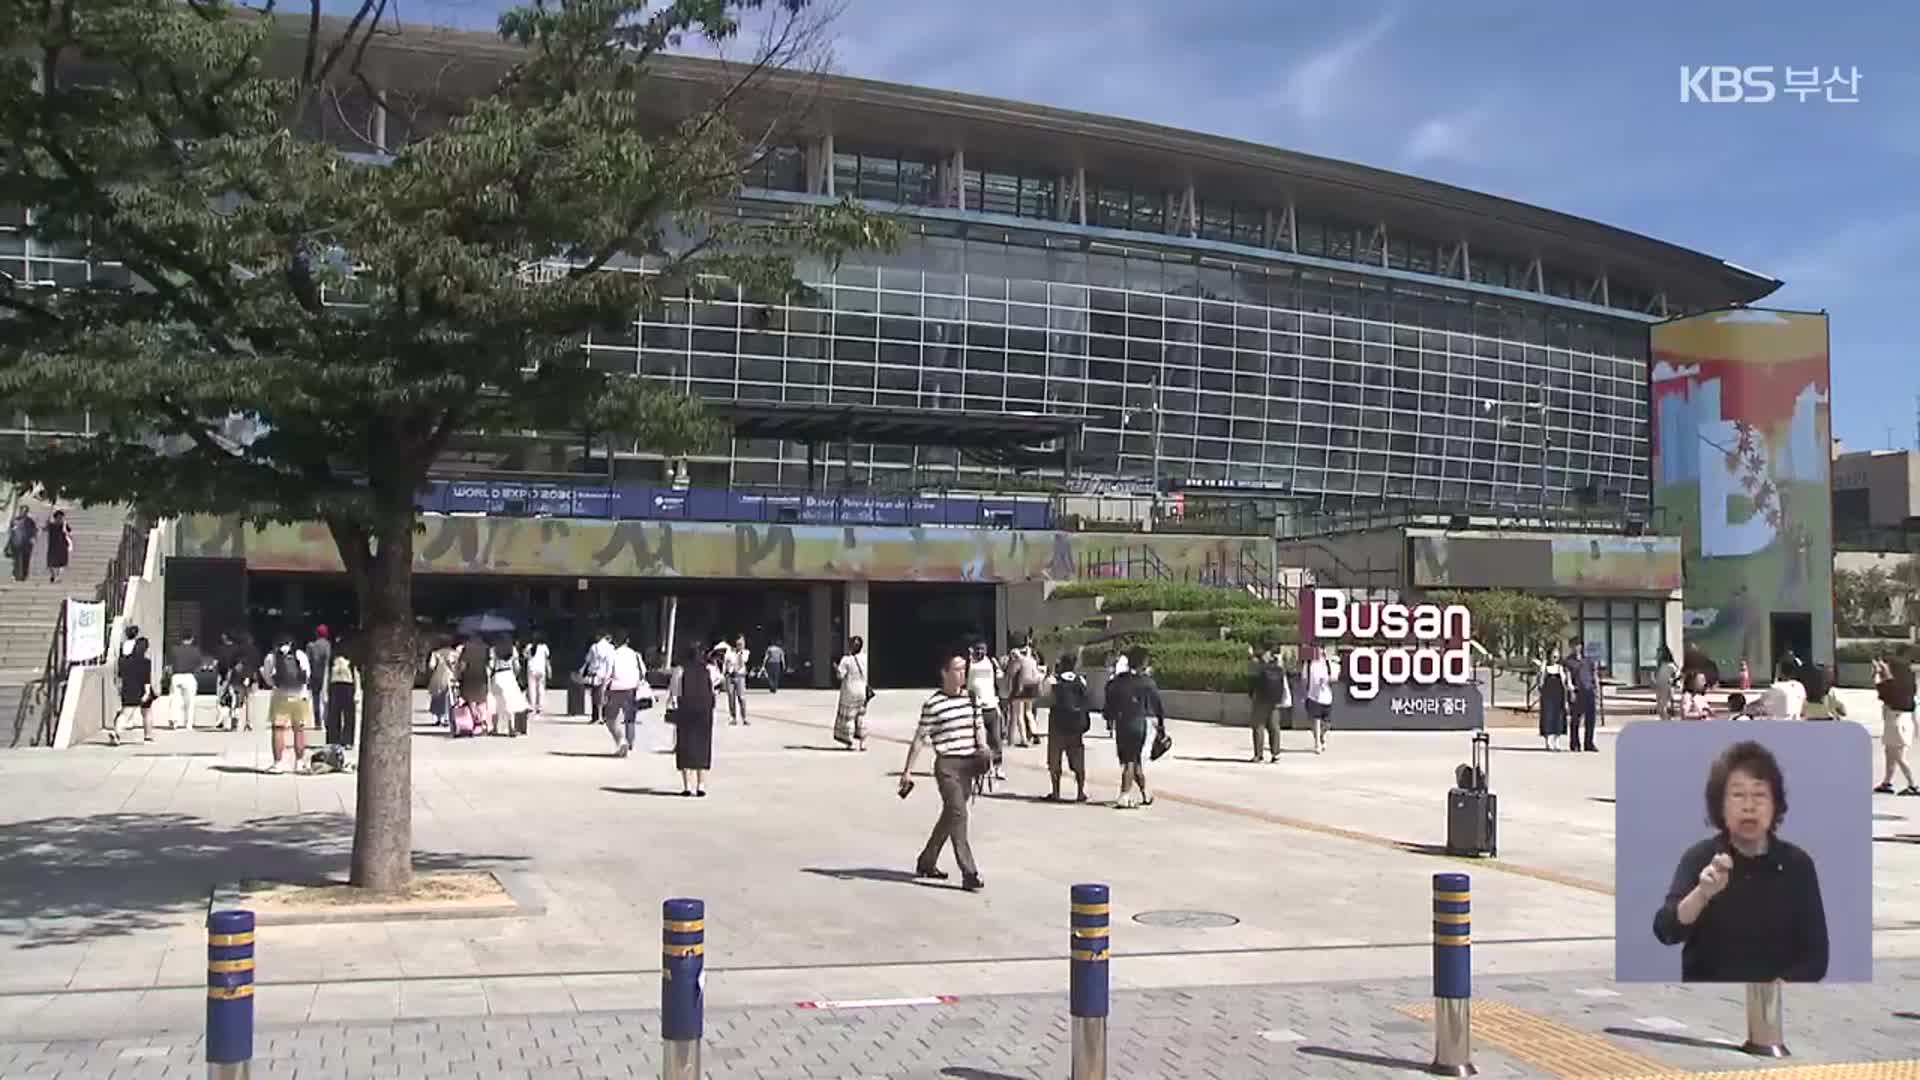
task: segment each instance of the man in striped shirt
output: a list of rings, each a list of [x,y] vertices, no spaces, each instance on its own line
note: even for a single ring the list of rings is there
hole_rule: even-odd
[[[980,772],[980,754],[988,746],[982,726],[981,709],[967,688],[968,656],[962,649],[948,652],[941,673],[941,686],[922,706],[920,722],[908,753],[898,785],[903,800],[913,789],[912,771],[923,745],[931,745],[936,757],[934,773],[943,808],[915,867],[915,876],[943,881],[949,876],[937,866],[943,848],[951,841],[962,876],[961,888],[971,892],[983,887],[968,838],[969,801]]]

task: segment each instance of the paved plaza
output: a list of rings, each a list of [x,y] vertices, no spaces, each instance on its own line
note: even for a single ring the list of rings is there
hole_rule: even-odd
[[[1066,890],[1080,880],[1113,887],[1114,1076],[1387,1076],[1432,1052],[1426,1019],[1432,872],[1472,872],[1481,1074],[1619,1076],[1748,1066],[1718,1041],[1743,1034],[1735,992],[1612,984],[1612,733],[1597,754],[1547,754],[1526,731],[1496,732],[1493,781],[1501,797],[1501,858],[1472,864],[1442,856],[1444,791],[1468,748],[1465,734],[1335,734],[1318,758],[1296,732],[1278,765],[1249,765],[1245,731],[1176,722],[1172,757],[1150,768],[1157,804],[1119,813],[1111,742],[1093,738],[1095,805],[1047,805],[1039,750],[1014,751],[1007,784],[976,807],[973,836],[988,888],[978,896],[912,879],[909,871],[938,807],[929,783],[902,802],[893,785],[921,694],[885,691],[875,703],[872,750],[849,754],[832,745],[830,693],[753,694],[751,727],[718,726],[709,798],[682,800],[669,754],[614,758],[604,729],[577,719],[536,722],[529,738],[451,741],[425,727],[415,740],[415,843],[422,868],[491,868],[527,908],[513,917],[262,927],[258,941],[260,1066],[268,1076],[656,1076],[660,900],[679,894],[706,899],[710,1076],[1057,1076],[1065,1071]],[[267,776],[266,732],[161,734],[154,744],[0,753],[0,1076],[197,1076],[209,889],[244,878],[306,878],[345,873],[354,778]],[[1787,1031],[1799,1062],[1920,1059],[1920,970],[1920,800],[1876,799],[1876,984],[1790,988]],[[948,1004],[869,1006],[865,1002],[945,996]],[[669,733],[652,717],[641,745],[666,746]],[[849,1008],[796,1009],[812,1001],[853,1002]]]

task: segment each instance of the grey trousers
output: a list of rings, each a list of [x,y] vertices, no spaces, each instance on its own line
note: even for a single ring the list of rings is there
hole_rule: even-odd
[[[634,735],[634,722],[637,716],[635,708],[635,690],[606,690],[602,710],[603,720],[617,747],[624,746],[632,750]]]
[[[969,758],[957,756],[936,758],[934,770],[935,781],[942,803],[942,809],[926,845],[920,855],[916,868],[924,871],[937,868],[942,849],[951,841],[956,861],[964,876],[979,876],[968,837],[969,807],[973,763]]]
[[[1276,756],[1280,753],[1281,741],[1281,716],[1283,710],[1290,714],[1293,706],[1281,706],[1273,703],[1256,700],[1251,703],[1249,715],[1249,724],[1252,734],[1253,757],[1257,758],[1268,755]]]

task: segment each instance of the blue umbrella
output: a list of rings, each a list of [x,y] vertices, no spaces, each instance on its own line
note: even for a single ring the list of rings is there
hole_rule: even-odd
[[[463,636],[489,636],[512,633],[519,628],[518,622],[511,616],[495,611],[488,611],[467,616],[458,621],[455,632]]]

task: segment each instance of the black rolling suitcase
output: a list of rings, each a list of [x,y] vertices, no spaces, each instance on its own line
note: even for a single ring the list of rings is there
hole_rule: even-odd
[[[1456,784],[1448,793],[1446,848],[1449,854],[1497,857],[1497,797],[1489,790],[1490,736],[1483,731],[1473,735],[1472,764],[1459,766],[1456,772]]]

